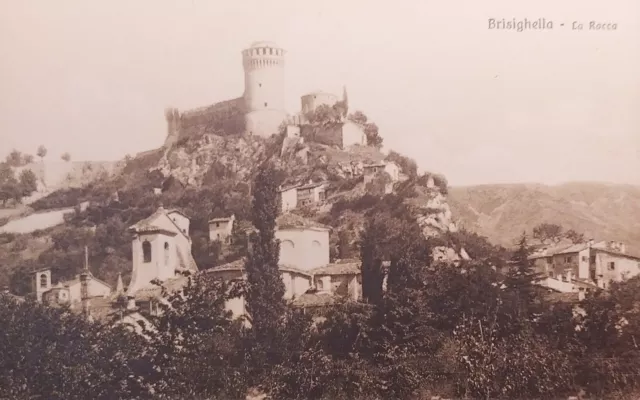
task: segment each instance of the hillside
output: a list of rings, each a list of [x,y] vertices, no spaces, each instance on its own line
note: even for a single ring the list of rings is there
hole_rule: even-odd
[[[84,186],[63,188],[29,205],[38,211],[75,207],[86,201],[90,205],[64,217],[65,223],[44,230],[18,234],[4,234],[0,241],[0,284],[9,284],[15,293],[25,294],[29,289],[30,271],[44,267],[51,267],[55,278],[66,279],[79,272],[83,262],[84,245],[89,247],[91,269],[96,276],[113,285],[120,272],[126,285],[131,271],[131,240],[126,228],[153,213],[158,206],[182,209],[191,219],[190,232],[193,242],[193,255],[200,268],[205,269],[240,258],[245,250],[240,237],[231,248],[220,248],[208,239],[208,220],[215,217],[234,214],[240,226],[250,223],[251,205],[251,184],[254,174],[264,161],[269,160],[275,164],[280,174],[276,179],[284,186],[305,184],[310,181],[327,183],[327,198],[318,204],[297,209],[295,213],[331,226],[331,255],[333,259],[358,257],[358,236],[367,216],[388,212],[416,222],[426,237],[435,238],[457,230],[446,199],[447,187],[446,179],[440,175],[428,173],[417,176],[415,162],[397,153],[382,154],[376,147],[355,145],[347,149],[310,142],[281,134],[266,138],[254,136],[206,134],[178,141],[173,145],[138,154],[110,176],[104,174]],[[392,184],[388,174],[382,173],[369,183],[364,183],[364,164],[394,161],[399,165],[403,178]],[[454,251],[445,251],[443,257],[456,259],[459,255]],[[451,241],[438,241],[444,246]]]
[[[576,182],[553,186],[533,184],[487,185],[450,188],[449,204],[459,226],[476,232],[487,237],[493,242],[507,246],[513,245],[515,238],[524,231],[531,233],[533,227],[541,223],[549,222],[583,233],[588,237],[625,242],[633,246],[640,246],[640,186],[583,182]]]

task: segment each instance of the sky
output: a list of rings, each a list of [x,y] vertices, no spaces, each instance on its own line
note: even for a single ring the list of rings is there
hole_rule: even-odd
[[[291,0],[106,0],[102,1],[0,0],[0,158],[13,149],[33,153],[40,144],[48,148],[50,159],[68,151],[74,160],[113,160],[161,146],[167,133],[164,109],[170,106],[185,110],[241,96],[244,89],[241,50],[258,40],[274,41],[286,50],[286,95],[290,113],[300,110],[300,95],[317,89],[341,94],[343,85],[347,87],[351,111],[361,110],[378,125],[386,147],[415,158],[421,170],[443,173],[451,185],[533,182],[553,184],[577,180],[640,184],[640,2],[636,0],[568,0],[558,1],[470,0],[327,0],[310,2]],[[553,29],[520,32],[488,29],[488,18],[522,19],[554,21]],[[589,20],[617,23],[616,31],[589,31]],[[584,22],[584,31],[571,30],[573,21]]]

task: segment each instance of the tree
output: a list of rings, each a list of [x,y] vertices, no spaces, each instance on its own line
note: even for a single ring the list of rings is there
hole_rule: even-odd
[[[24,169],[20,174],[19,181],[22,191],[23,196],[28,196],[37,190],[37,180],[36,176],[32,170],[28,169]]]
[[[411,178],[417,177],[417,169],[418,171],[417,163],[412,159],[392,150],[387,154],[386,160],[394,162],[399,166],[402,172],[406,174]]]
[[[576,232],[575,230],[571,229],[565,233],[565,237],[570,240],[573,244],[578,244],[583,243],[585,242],[585,238],[584,234]]]
[[[383,143],[383,138],[379,134],[379,130],[378,126],[374,123],[367,123],[364,127],[364,132],[366,136],[367,140],[367,145],[372,146],[377,148],[381,148]]]
[[[541,274],[537,273],[534,269],[532,261],[528,258],[530,254],[530,249],[528,245],[526,233],[523,233],[518,243],[518,247],[512,257],[504,282],[505,288],[503,292],[503,297],[505,305],[502,315],[504,317],[501,328],[508,333],[514,332],[517,333],[523,329],[532,328],[531,324],[535,315],[540,312],[540,290],[536,283],[541,279]]]
[[[348,119],[353,122],[360,125],[364,126],[367,122],[368,121],[367,117],[363,112],[359,111],[355,111],[354,113],[350,114],[349,113]]]
[[[546,243],[549,241],[554,243],[558,243],[562,238],[563,229],[560,225],[551,223],[542,223],[533,228],[533,238],[538,240],[542,243]]]
[[[156,370],[148,375],[155,390],[168,398],[201,398],[214,399],[237,398],[246,390],[246,377],[241,367],[237,362],[242,360],[238,355],[239,340],[242,335],[241,320],[234,320],[230,311],[225,309],[226,302],[240,295],[240,286],[237,282],[220,280],[205,273],[189,278],[186,286],[179,292],[172,292],[162,289],[159,315],[149,317],[154,329],[147,332],[150,338],[149,351],[152,355],[152,363]]]
[[[256,175],[253,186],[253,209],[252,222],[257,231],[250,237],[251,249],[246,259],[245,267],[247,274],[247,306],[253,329],[259,341],[265,340],[277,330],[285,311],[285,303],[283,297],[285,293],[285,289],[278,266],[280,245],[275,237],[276,219],[279,207],[278,194],[279,182],[275,179],[276,171],[272,164],[262,165]]]
[[[22,165],[22,153],[15,149],[13,149],[6,158],[6,163],[9,165],[13,167],[18,167]]]
[[[71,158],[70,154],[67,152],[66,152],[61,155],[61,159],[67,162],[69,162]]]
[[[40,145],[37,150],[37,156],[41,158],[42,161],[47,154],[47,150],[45,146],[44,145]]]
[[[33,163],[34,159],[34,156],[30,154],[23,154],[22,164],[25,165],[32,163]]]
[[[12,322],[0,325],[0,398],[22,399],[33,398],[62,399],[95,398],[127,398],[148,399],[153,398],[141,374],[149,369],[141,338],[121,328],[105,327],[98,323],[90,323],[65,308],[46,307],[31,301],[19,302],[0,294],[0,320]]]

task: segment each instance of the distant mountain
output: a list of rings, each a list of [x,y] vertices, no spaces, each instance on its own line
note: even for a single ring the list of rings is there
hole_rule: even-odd
[[[496,244],[511,246],[523,230],[531,234],[533,227],[540,223],[548,222],[562,225],[566,230],[573,229],[589,238],[623,241],[633,246],[640,246],[640,186],[584,182],[573,182],[555,186],[535,184],[494,184],[450,188],[448,201],[454,217],[460,226],[487,237]]]

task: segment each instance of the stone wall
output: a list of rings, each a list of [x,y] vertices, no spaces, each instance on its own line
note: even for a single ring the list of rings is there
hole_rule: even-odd
[[[206,134],[231,135],[244,133],[245,127],[244,117],[246,112],[245,102],[243,97],[217,103],[210,106],[200,108],[186,111],[181,113],[174,109],[170,109],[165,112],[168,126],[168,133],[165,142],[165,147],[169,147],[182,139],[193,137],[197,137]]]
[[[334,124],[326,126],[303,125],[301,128],[301,135],[305,140],[307,142],[313,142],[342,148],[343,142],[342,124]]]

